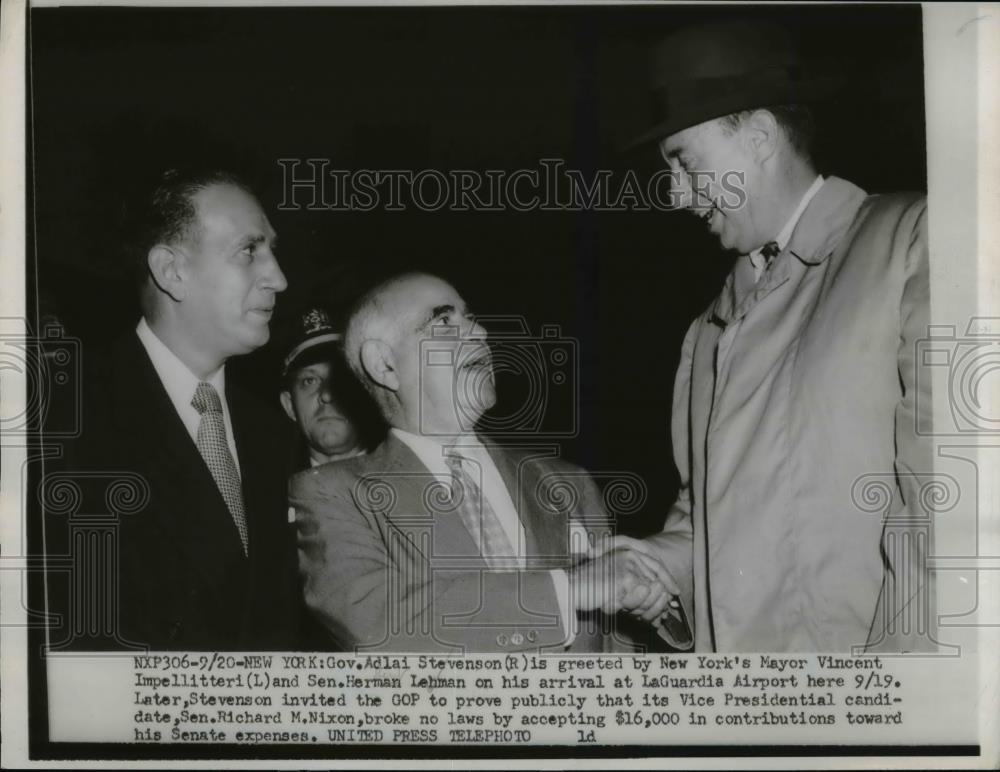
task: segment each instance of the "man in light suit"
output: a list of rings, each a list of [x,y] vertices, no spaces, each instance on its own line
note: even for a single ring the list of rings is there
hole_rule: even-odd
[[[508,449],[482,442],[473,426],[496,399],[488,337],[453,286],[427,274],[407,274],[383,283],[361,299],[346,325],[345,350],[349,363],[375,398],[391,428],[388,438],[370,454],[306,471],[292,478],[290,499],[299,527],[299,551],[306,603],[342,649],[354,650],[425,651],[601,650],[610,645],[600,619],[576,613],[636,606],[651,593],[652,563],[642,555],[619,551],[587,561],[588,537],[598,541],[608,530],[607,518],[595,485],[584,471],[545,452]]]
[[[145,196],[132,202],[133,251],[143,317],[106,353],[84,359],[83,434],[69,450],[64,469],[83,484],[91,472],[134,479],[139,510],[118,517],[109,599],[88,596],[86,544],[65,534],[66,523],[53,513],[46,516],[48,550],[65,552],[83,569],[68,588],[62,576],[51,576],[52,606],[65,626],[51,634],[53,645],[87,649],[128,648],[211,650],[287,649],[296,646],[298,594],[293,535],[287,516],[284,454],[274,445],[285,429],[279,414],[234,385],[226,372],[227,359],[251,352],[267,342],[276,297],[287,285],[274,253],[276,235],[256,198],[245,184],[229,172],[200,170],[170,170],[159,177]]]
[[[918,411],[929,406],[928,379],[917,379],[916,342],[928,334],[929,297],[926,201],[922,194],[870,195],[844,179],[820,176],[811,158],[812,117],[805,101],[830,93],[831,80],[809,73],[786,29],[756,22],[719,22],[673,32],[652,50],[653,98],[662,110],[642,142],[655,143],[669,166],[680,205],[697,215],[724,248],[740,255],[719,295],[691,325],[684,342],[674,390],[672,434],[682,488],[661,533],[643,542],[620,539],[661,559],[665,584],[678,594],[693,626],[698,651],[914,651],[934,648],[934,589],[926,566],[933,533],[926,486],[933,484],[931,445],[917,433]],[[870,507],[870,496],[884,492],[884,506]]]

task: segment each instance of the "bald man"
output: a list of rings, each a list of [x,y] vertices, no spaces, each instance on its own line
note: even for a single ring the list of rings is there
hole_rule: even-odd
[[[299,530],[299,557],[306,602],[340,648],[446,652],[534,650],[600,651],[616,647],[607,619],[589,611],[636,607],[645,598],[666,596],[645,556],[622,551],[586,560],[589,539],[598,543],[610,530],[600,495],[588,473],[547,453],[505,449],[481,439],[474,424],[497,400],[487,332],[479,325],[456,290],[444,280],[425,274],[407,274],[387,281],[367,294],[351,313],[344,338],[347,360],[378,404],[391,429],[387,438],[373,453],[309,470],[292,478],[290,498]],[[651,608],[650,619],[664,610]]]

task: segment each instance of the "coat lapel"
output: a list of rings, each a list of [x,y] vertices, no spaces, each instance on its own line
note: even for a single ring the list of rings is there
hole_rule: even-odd
[[[531,456],[494,444],[487,444],[486,448],[497,467],[511,497],[525,533],[526,545],[526,554],[529,559],[543,557],[566,556],[567,533],[570,511],[560,504],[570,503],[567,498],[559,495],[559,490],[552,488],[556,481],[544,474],[546,467],[542,462],[548,455]]]
[[[461,558],[464,566],[470,558],[477,565],[487,566],[460,516],[439,496],[443,493],[431,473],[407,445],[390,433],[385,442],[364,460],[360,481],[359,508],[366,509],[366,502],[380,502],[379,511],[394,527],[412,534],[419,523],[431,518],[434,524],[433,547],[435,558]],[[536,454],[531,456],[491,444],[484,443],[506,486],[525,533],[527,558],[536,564],[539,558],[563,563],[567,554],[568,528],[576,487],[564,480],[558,484],[570,484],[571,491],[555,488],[557,481],[545,474],[548,468],[542,461],[547,455]]]
[[[240,390],[232,387],[227,379],[226,395],[241,472],[242,491],[248,532],[247,571],[244,613],[244,625],[255,613],[254,604],[269,594],[271,587],[259,587],[260,581],[278,583],[283,566],[280,562],[283,543],[292,544],[286,513],[281,510],[283,499],[272,486],[274,468],[283,462],[279,438],[267,436],[256,430],[261,419],[248,397]]]
[[[799,221],[785,250],[790,253],[805,265],[816,265],[826,260],[835,250],[841,240],[852,224],[867,195],[864,190],[845,180],[835,177],[829,177],[818,191]]]
[[[358,494],[364,500],[358,502],[360,509],[371,509],[374,501],[390,526],[408,535],[419,550],[418,533],[432,525],[431,548],[437,565],[443,565],[439,559],[461,558],[463,566],[468,567],[468,560],[485,566],[474,540],[457,511],[453,509],[447,499],[447,491],[406,444],[390,432],[384,443],[365,459]]]
[[[149,509],[137,516],[156,518],[152,526],[184,555],[186,565],[205,576],[208,586],[218,593],[233,564],[244,562],[235,525],[215,482],[168,396],[138,338],[133,334],[125,339],[114,389],[114,406],[119,424],[118,436],[131,438],[133,447],[127,449],[126,461],[142,465],[142,473],[149,476],[154,499]]]
[[[794,276],[801,276],[802,268],[820,264],[831,255],[853,221],[866,196],[864,191],[851,183],[836,177],[828,177],[801,215],[786,246],[774,259],[773,265],[760,284],[755,281],[752,266],[745,256],[739,257],[710,313],[710,320],[722,328],[742,318],[757,304],[792,278],[796,261],[801,264]]]
[[[282,462],[281,451],[275,452],[274,445],[278,443],[278,438],[266,438],[253,431],[255,417],[252,406],[241,391],[232,387],[227,380],[226,395],[241,472],[242,491],[249,538],[248,555],[252,562],[267,540],[278,536],[283,523],[287,524],[287,520],[283,521],[279,513],[272,512],[268,505],[273,503],[273,492],[267,486],[268,476],[258,473]]]

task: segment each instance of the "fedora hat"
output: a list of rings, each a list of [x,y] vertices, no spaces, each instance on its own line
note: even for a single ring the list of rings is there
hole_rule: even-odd
[[[649,51],[649,80],[653,125],[622,149],[633,150],[692,126],[739,111],[781,104],[806,104],[828,98],[839,86],[839,78],[807,67],[787,29],[771,22],[747,20],[729,20],[682,28],[659,40]]]

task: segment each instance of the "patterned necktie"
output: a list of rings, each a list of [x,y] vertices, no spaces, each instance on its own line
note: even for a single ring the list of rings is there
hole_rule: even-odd
[[[448,454],[445,461],[452,475],[452,497],[462,521],[471,534],[482,556],[490,568],[511,570],[517,567],[516,553],[495,512],[476,483],[464,468],[462,457],[456,454]]]
[[[197,433],[197,446],[215,481],[239,532],[244,554],[248,553],[248,534],[240,480],[233,457],[230,452],[226,436],[221,401],[217,391],[209,382],[199,382],[191,403],[201,416]]]

